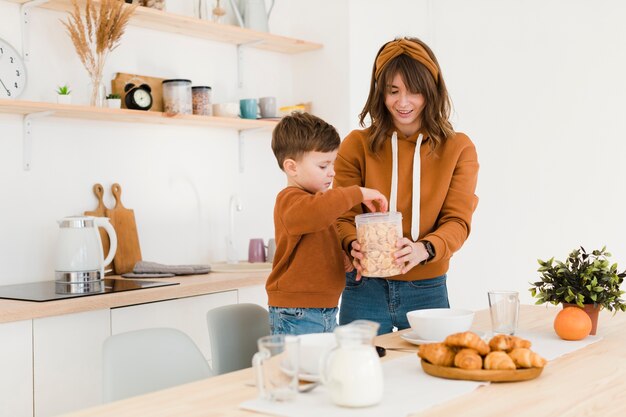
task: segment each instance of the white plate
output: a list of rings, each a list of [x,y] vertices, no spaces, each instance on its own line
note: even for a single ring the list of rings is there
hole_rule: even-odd
[[[410,343],[415,345],[419,345],[433,343],[439,343],[444,340],[428,340],[420,339],[418,335],[413,332],[409,332],[399,335],[402,339]],[[481,331],[472,331],[475,333],[483,339],[484,339],[486,334]]]

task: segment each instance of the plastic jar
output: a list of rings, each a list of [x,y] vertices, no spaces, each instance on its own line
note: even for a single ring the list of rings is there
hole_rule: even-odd
[[[395,263],[393,253],[397,251],[396,244],[398,240],[402,238],[402,214],[399,212],[389,212],[387,213],[368,213],[355,216],[357,232],[357,241],[361,247],[361,251],[364,257],[361,263],[363,267],[362,275],[369,277],[387,277],[401,274],[402,266]]]
[[[212,116],[212,110],[211,95],[212,91],[211,87],[207,86],[193,86],[192,89],[192,100],[193,114],[198,115]]]
[[[192,114],[192,101],[191,80],[185,79],[169,79],[162,82],[163,94],[163,104],[164,112],[168,114]]]

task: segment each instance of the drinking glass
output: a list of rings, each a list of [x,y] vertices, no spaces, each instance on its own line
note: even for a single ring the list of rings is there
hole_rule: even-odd
[[[519,296],[517,291],[488,291],[488,297],[493,333],[498,334],[498,333],[512,335],[515,333],[517,327],[519,311]]]
[[[261,398],[272,401],[287,401],[295,398],[298,392],[299,356],[299,338],[296,336],[282,335],[262,336],[257,342],[259,351],[254,355],[252,361],[255,374],[257,387]]]

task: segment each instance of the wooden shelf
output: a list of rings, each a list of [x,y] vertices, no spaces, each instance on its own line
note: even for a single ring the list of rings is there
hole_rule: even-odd
[[[231,25],[220,24],[207,20],[202,20],[194,17],[179,15],[141,6],[137,9],[130,22],[134,26],[142,27],[206,39],[221,42],[239,45],[248,44],[254,48],[289,54],[304,52],[321,49],[323,45],[292,38],[252,30]],[[72,9],[72,4],[70,0],[51,0],[38,7],[60,11],[68,11]],[[30,0],[7,0],[16,3],[26,3]],[[85,4],[85,0],[78,0],[81,7]]]
[[[51,103],[16,100],[0,99],[0,113],[17,114],[25,115],[43,112],[52,112],[51,117],[71,118],[112,122],[145,123],[174,125],[202,126],[207,127],[235,129],[241,131],[252,129],[266,128],[271,130],[277,124],[277,120],[257,120],[234,118],[191,115],[182,115],[168,116],[164,113],[159,112],[119,109],[102,108],[80,105],[70,105]]]

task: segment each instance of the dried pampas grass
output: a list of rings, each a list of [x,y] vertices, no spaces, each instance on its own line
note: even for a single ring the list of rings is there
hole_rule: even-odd
[[[86,0],[83,14],[82,14],[77,0],[72,0],[73,9],[67,20],[62,22],[71,38],[77,53],[92,80],[94,89],[92,93],[91,104],[95,105],[97,90],[101,84],[104,65],[109,53],[118,47],[127,24],[138,4],[129,5],[122,0],[100,0],[96,2],[90,0]]]

